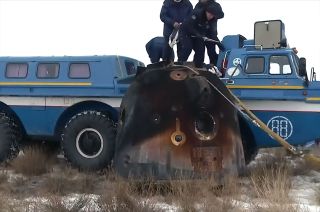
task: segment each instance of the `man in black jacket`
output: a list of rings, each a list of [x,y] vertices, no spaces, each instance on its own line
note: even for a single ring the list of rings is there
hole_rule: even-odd
[[[217,38],[217,20],[224,16],[221,5],[214,1],[209,2],[204,7],[204,9],[197,9],[193,11],[193,15],[186,21],[182,24],[180,32],[179,41],[182,46],[182,53],[178,59],[180,63],[186,62],[193,48],[195,52],[194,59],[194,63],[196,67],[200,68],[203,66],[204,58],[205,47],[205,43],[209,43],[209,41],[205,42],[206,39],[208,38],[216,40]],[[215,44],[210,41],[209,47],[210,55],[213,50],[216,56],[215,48]],[[215,64],[217,61],[211,61]],[[212,56],[212,60],[214,60],[214,56]]]
[[[179,29],[181,24],[188,18],[190,17],[192,13],[193,7],[189,0],[165,0],[161,9],[160,16],[161,21],[164,23],[163,34],[165,41],[163,53],[163,60],[172,60],[171,53],[171,48],[168,43],[169,42],[169,38],[174,29]],[[181,46],[178,42],[177,47],[177,54],[180,55]]]
[[[211,31],[208,31],[206,35],[209,39],[213,39],[214,40],[219,41],[218,37],[217,36],[218,34],[217,29],[217,25],[218,19],[220,19],[224,17],[224,13],[222,10],[221,5],[214,0],[199,0],[199,1],[195,6],[193,13],[200,13],[204,11],[207,6],[211,4],[216,6],[216,11],[214,21],[211,21],[212,27],[210,27]],[[217,64],[218,55],[216,52],[215,43],[211,42],[205,42],[205,45],[207,50],[207,54],[209,58],[211,64],[216,66]]]

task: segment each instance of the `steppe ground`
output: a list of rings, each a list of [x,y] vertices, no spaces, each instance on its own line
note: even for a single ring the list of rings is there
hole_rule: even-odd
[[[320,167],[306,162],[302,159],[290,156],[283,148],[261,149],[255,160],[251,162],[245,175],[238,178],[227,179],[225,186],[217,186],[213,180],[208,179],[204,180],[186,181],[182,180],[163,183],[155,183],[151,181],[140,183],[121,179],[110,169],[94,173],[82,172],[70,167],[58,150],[39,145],[25,147],[18,157],[7,163],[2,164],[0,168],[0,211],[50,211],[54,212],[73,211],[186,211],[262,211],[270,212],[320,211]],[[317,146],[312,151],[319,151]]]

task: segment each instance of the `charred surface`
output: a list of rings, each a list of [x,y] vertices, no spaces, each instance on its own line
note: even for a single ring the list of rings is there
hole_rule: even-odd
[[[131,85],[122,102],[120,110],[121,111],[116,143],[115,168],[122,176],[135,178],[150,177],[157,179],[170,179],[174,178],[207,176],[212,174],[221,177],[224,173],[236,174],[244,163],[237,113],[233,107],[220,92],[230,98],[226,89],[217,77],[209,72],[198,73],[187,67],[181,66],[166,66],[161,64],[148,67],[137,75],[135,82]],[[208,82],[209,81],[219,88],[219,92],[214,89]]]

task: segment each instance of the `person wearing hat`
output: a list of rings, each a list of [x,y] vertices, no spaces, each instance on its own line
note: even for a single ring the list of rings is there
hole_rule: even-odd
[[[172,49],[169,45],[169,38],[173,31],[179,29],[183,21],[184,21],[192,15],[193,7],[190,1],[188,0],[165,0],[163,3],[160,14],[160,18],[163,23],[164,23],[163,34],[165,40],[164,44],[163,53],[163,60],[168,61],[173,61],[171,56],[172,54]],[[177,54],[179,54],[181,49],[181,46],[178,41],[177,46]]]
[[[194,64],[198,69],[203,67],[205,47],[205,42],[208,38],[213,39],[217,37],[217,32],[216,23],[218,19],[224,16],[221,6],[216,2],[211,2],[207,4],[203,10],[194,10],[192,16],[181,25],[180,32],[179,41],[182,46],[182,53],[178,59],[179,63],[184,63],[188,58],[193,48],[195,53],[194,56]],[[210,48],[214,48],[216,44],[212,43]]]
[[[218,19],[220,19],[224,17],[224,13],[221,7],[221,5],[214,0],[199,0],[199,1],[195,6],[193,13],[199,13],[203,12],[208,5],[213,4],[216,9],[214,13],[215,17],[214,21],[211,21],[212,26],[210,28],[212,31],[207,32],[206,37],[207,37],[214,40],[219,41],[217,29],[217,25]],[[209,58],[211,64],[215,66],[217,65],[218,55],[216,52],[216,47],[215,49],[216,44],[212,42],[205,42],[205,46],[207,50],[207,54]],[[221,48],[220,45],[219,48]]]

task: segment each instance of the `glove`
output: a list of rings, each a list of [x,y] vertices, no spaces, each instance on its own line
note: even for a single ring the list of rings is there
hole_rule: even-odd
[[[173,46],[179,42],[178,37],[179,39],[179,31],[178,29],[174,29],[172,33],[170,34],[169,39],[169,43],[168,43],[171,48],[173,48]]]
[[[176,30],[177,29],[180,27],[181,23],[175,22],[174,22],[173,26]]]
[[[205,42],[209,40],[209,38],[204,36],[203,38],[202,36],[202,38]]]

